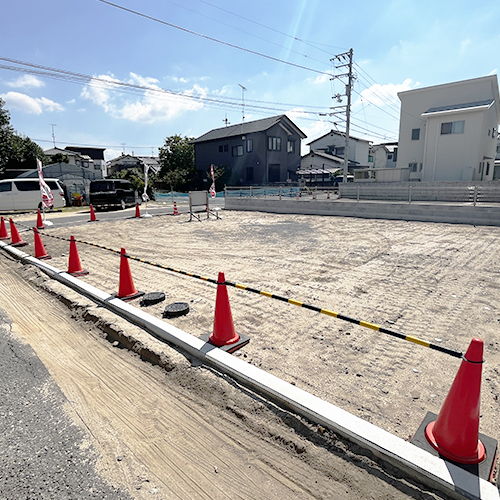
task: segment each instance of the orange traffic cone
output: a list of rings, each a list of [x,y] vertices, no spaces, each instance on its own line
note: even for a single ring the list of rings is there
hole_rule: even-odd
[[[96,217],[93,206],[94,205],[90,204],[90,218],[89,222],[98,221],[98,219]]]
[[[45,227],[42,219],[42,215],[40,209],[38,209],[37,218],[37,229],[44,229]]]
[[[0,240],[10,239],[9,238],[9,237],[6,226],[5,221],[3,217],[1,217],[0,228]]]
[[[17,247],[23,246],[28,244],[28,243],[22,240],[12,218],[9,219],[10,223],[12,242],[12,246]]]
[[[119,289],[117,294],[115,294],[115,297],[128,301],[144,295],[144,292],[137,291],[134,284],[129,265],[128,259],[125,255],[127,251],[123,248],[121,248],[120,272],[119,279]]]
[[[141,217],[140,212],[139,203],[136,203],[136,207],[135,216],[136,218],[140,218]]]
[[[485,447],[479,439],[479,419],[481,378],[483,358],[483,340],[474,337],[466,353],[446,399],[436,420],[426,426],[425,435],[430,445],[446,458],[462,464],[477,464],[485,459]]]
[[[81,263],[78,253],[76,243],[74,236],[70,236],[69,265],[67,273],[73,276],[81,276],[89,274],[89,272],[83,269]]]
[[[33,229],[34,233],[35,249],[35,257],[38,259],[49,259],[52,257],[47,254],[39,233],[37,228],[35,226]]]
[[[179,215],[179,211],[178,213],[176,202],[174,200],[174,208],[173,215]]]
[[[213,332],[209,337],[209,342],[217,346],[222,346],[235,343],[239,341],[240,337],[235,331],[227,290],[224,273],[220,272],[218,276],[218,282],[216,300],[214,323]]]

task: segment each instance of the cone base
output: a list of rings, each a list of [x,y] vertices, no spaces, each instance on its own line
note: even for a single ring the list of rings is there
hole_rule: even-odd
[[[204,341],[228,353],[232,353],[248,344],[250,342],[250,338],[243,334],[239,334],[239,340],[232,344],[228,344],[220,346],[216,346],[211,341],[210,343],[210,338],[212,334],[202,334],[199,338]]]
[[[28,243],[24,241],[18,241],[20,242],[12,243],[11,246],[14,247],[19,247],[23,246],[28,245]]]
[[[3,236],[5,237],[0,237],[0,240],[7,240],[11,238],[8,236]]]
[[[83,269],[79,271],[74,271],[72,272],[68,271],[67,273],[75,277],[87,275],[89,274],[89,272]]]
[[[472,474],[488,481],[490,480],[491,476],[495,469],[496,460],[495,459],[498,445],[497,440],[479,432],[479,438],[484,445],[486,450],[486,459],[477,464],[463,464],[453,461],[452,463],[458,467]],[[412,444],[422,449],[435,456],[439,456],[445,460],[449,460],[438,452],[428,441],[425,435],[425,430],[428,425],[437,419],[437,414],[429,411],[425,416],[414,436],[410,439]]]
[[[476,452],[470,456],[460,456],[450,452],[438,444],[435,438],[434,431],[433,433],[436,422],[435,420],[427,425],[425,431],[425,435],[427,439],[433,448],[438,451],[439,454],[455,462],[466,464],[477,464],[483,461],[486,457],[485,447],[482,442],[478,440]]]
[[[124,296],[119,296],[119,294],[117,293],[111,295],[114,297],[120,299],[126,302],[133,300],[146,294],[142,291],[135,291],[137,292]]]
[[[36,256],[34,257],[40,260],[47,260],[53,258],[49,255],[46,255],[42,256]]]

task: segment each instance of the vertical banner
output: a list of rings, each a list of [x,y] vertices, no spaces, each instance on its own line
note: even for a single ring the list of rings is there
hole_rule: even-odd
[[[143,201],[145,202],[149,201],[149,197],[147,194],[148,182],[148,178],[149,164],[148,166],[145,162],[144,167],[144,173],[145,179],[144,192],[142,196]]]
[[[39,181],[41,195],[41,199],[43,207],[48,209],[52,207],[54,203],[54,196],[50,188],[45,181],[43,177],[42,166],[42,162],[37,158],[37,165]]]
[[[211,172],[212,184],[209,190],[212,199],[216,197],[215,185],[214,174],[214,167],[212,163],[211,168]]]

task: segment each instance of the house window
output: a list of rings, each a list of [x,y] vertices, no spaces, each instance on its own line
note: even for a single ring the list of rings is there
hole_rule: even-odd
[[[335,151],[335,154],[338,156],[344,156],[345,148],[346,147],[337,147]]]
[[[253,139],[247,139],[246,144],[246,149],[247,153],[251,153],[253,150]]]
[[[373,155],[369,155],[368,160],[368,162],[373,162]]]
[[[294,154],[295,152],[295,141],[293,140],[288,140],[287,143],[287,153],[291,153]]]
[[[249,181],[253,181],[254,179],[253,175],[254,177],[253,167],[247,167],[246,170],[246,180]]]
[[[418,163],[416,162],[411,162],[413,163],[409,163],[409,166],[410,172],[417,172],[418,170]]]
[[[223,152],[223,145],[219,145],[218,149],[220,154],[221,153]]]
[[[500,144],[498,145],[497,146],[496,150],[497,154],[500,154]]]
[[[243,146],[241,145],[237,145],[239,146],[233,146],[232,149],[232,156],[235,157],[239,156],[243,156]]]
[[[489,174],[490,166],[490,162],[487,162],[486,171],[486,176],[490,175]]]
[[[420,136],[420,129],[418,128],[414,129],[412,129],[412,134],[411,139],[414,140],[419,140]]]
[[[442,123],[441,126],[441,135],[454,134],[460,134],[464,133],[464,120],[459,121]]]
[[[224,152],[228,152],[229,150],[229,148],[227,144],[225,145],[224,146]]]
[[[388,154],[387,156],[388,160],[392,160],[393,156],[392,154]]]
[[[268,137],[268,149],[271,151],[281,151],[281,138],[279,137]]]

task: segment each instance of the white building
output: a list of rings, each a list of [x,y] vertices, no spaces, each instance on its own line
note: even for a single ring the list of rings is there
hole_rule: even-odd
[[[402,92],[397,95],[401,101],[398,156],[397,167],[410,167],[410,180],[433,181],[453,181],[492,180],[497,143],[497,130],[500,119],[500,102],[497,76],[483,77]]]
[[[397,166],[398,142],[392,142],[390,143],[384,143],[371,146],[369,159],[373,160],[370,163],[373,168],[380,169],[390,168],[394,168]]]
[[[311,151],[322,151],[337,157],[344,158],[345,156],[345,134],[332,130],[323,136],[308,143]],[[349,136],[349,164],[353,163],[355,165],[364,167],[368,166],[368,161],[370,141]]]

